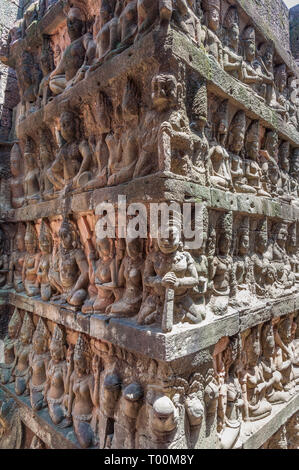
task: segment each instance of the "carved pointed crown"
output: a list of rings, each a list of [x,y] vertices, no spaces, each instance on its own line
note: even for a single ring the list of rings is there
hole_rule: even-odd
[[[39,240],[42,241],[46,241],[50,243],[52,243],[52,234],[51,230],[49,226],[44,219],[42,221],[40,233]]]
[[[259,140],[260,128],[260,124],[258,120],[254,121],[253,121],[249,126],[246,137],[246,142],[254,142],[258,140]]]
[[[52,337],[51,341],[51,345],[53,344],[57,344],[64,345],[65,340],[64,335],[64,333],[62,329],[59,325],[55,325],[55,328]]]
[[[238,12],[236,7],[232,6],[228,9],[228,10],[225,17],[223,25],[226,29],[231,29],[234,24],[237,23],[238,25],[239,21],[239,17]]]
[[[240,110],[235,114],[231,123],[230,130],[230,132],[234,132],[236,130],[240,130],[245,131],[246,123],[246,116],[244,111]]]
[[[19,334],[22,324],[22,318],[20,314],[18,309],[16,307],[10,321],[8,326],[15,327],[17,331],[17,335]]]
[[[85,356],[90,357],[91,355],[89,344],[86,339],[82,334],[79,334],[74,351],[74,357],[76,358],[80,358],[83,356]]]
[[[254,27],[250,26],[246,27],[243,33],[243,35],[242,37],[244,41],[255,41],[255,31]]]
[[[214,8],[218,9],[220,12],[220,0],[203,0],[202,2],[202,6],[204,10],[209,11],[213,9]]]
[[[45,341],[48,337],[49,339],[49,332],[47,327],[43,319],[41,318],[40,317],[36,328],[36,329],[34,333],[34,339],[38,337],[42,337]]]
[[[30,340],[32,340],[33,335],[35,327],[31,317],[28,312],[25,315],[22,326],[20,334],[23,336],[24,335]]]
[[[31,222],[27,223],[25,237],[25,242],[32,242],[37,243],[37,235],[35,227]]]

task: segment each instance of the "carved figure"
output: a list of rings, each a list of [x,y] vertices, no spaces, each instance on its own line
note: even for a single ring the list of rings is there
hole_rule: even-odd
[[[239,18],[238,11],[236,7],[230,7],[227,11],[223,24],[224,32],[223,63],[223,68],[231,75],[238,79],[242,80],[242,70],[243,60],[241,55],[239,55],[239,41],[240,35],[239,22]]]
[[[11,206],[15,209],[22,207],[24,203],[24,190],[23,181],[22,160],[22,156],[19,144],[14,144],[12,148],[10,158],[11,170],[12,178],[10,183],[11,195]]]
[[[30,373],[31,376],[29,384],[31,405],[34,411],[38,411],[46,406],[46,401],[44,395],[44,388],[46,381],[46,371],[50,359],[49,346],[49,332],[43,319],[39,318],[38,324],[34,333],[32,342],[33,348],[30,355],[29,360],[31,372]]]
[[[1,383],[5,384],[9,383],[13,381],[12,372],[16,364],[16,352],[18,347],[20,331],[22,326],[22,318],[17,308],[15,308],[14,312],[9,322],[8,327],[8,335],[4,339],[4,363],[0,363],[0,379]]]
[[[20,333],[20,340],[17,345],[16,349],[15,358],[15,364],[12,370],[12,376],[15,381],[15,391],[17,395],[23,395],[28,396],[30,392],[29,391],[29,383],[31,374],[29,361],[30,355],[32,351],[32,339],[35,328],[30,315],[26,313],[22,323],[22,327]]]
[[[15,248],[10,258],[9,265],[9,271],[7,283],[7,288],[14,288],[17,293],[24,292],[24,288],[22,276],[23,266],[26,254],[25,248],[24,237],[24,231],[22,226],[19,226],[15,238]]]
[[[40,291],[39,287],[38,272],[38,268],[40,260],[40,254],[37,250],[38,246],[38,242],[36,230],[32,223],[27,223],[25,238],[26,253],[23,266],[22,276],[22,280],[26,293],[29,297],[33,297],[39,295]]]
[[[52,234],[50,229],[47,223],[43,220],[41,225],[39,241],[41,251],[41,255],[37,274],[39,278],[40,288],[40,292],[42,300],[49,301],[52,295],[52,288],[49,279],[49,272],[51,260],[52,251],[53,247]]]
[[[39,176],[40,174],[37,162],[37,156],[36,147],[35,143],[31,137],[27,137],[25,146],[24,151],[25,169],[24,186],[25,199],[28,204],[33,204],[38,202],[40,198],[40,189]]]
[[[205,26],[203,26],[204,34],[204,45],[207,51],[211,58],[218,62],[221,67],[223,67],[223,47],[221,42],[218,36],[218,32],[220,24],[220,0],[203,0],[202,4],[204,12],[204,18]]]

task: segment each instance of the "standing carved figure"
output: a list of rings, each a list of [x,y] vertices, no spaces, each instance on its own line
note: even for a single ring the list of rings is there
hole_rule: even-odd
[[[8,334],[4,340],[4,363],[0,363],[0,381],[3,385],[9,383],[13,381],[12,372],[16,364],[17,357],[16,355],[19,342],[19,338],[20,332],[22,325],[22,318],[17,308],[15,308],[14,312],[9,322],[8,327]]]
[[[239,55],[239,43],[240,35],[239,22],[239,18],[238,11],[236,7],[230,7],[227,12],[223,22],[224,34],[223,61],[224,70],[234,77],[242,80],[242,71],[243,59],[241,55]]]
[[[262,169],[260,165],[260,159],[259,155],[260,149],[260,125],[259,121],[252,121],[248,128],[246,135],[245,142],[245,174],[249,185],[256,191],[256,195],[264,197],[270,197],[270,194],[263,189],[263,173]]]
[[[30,380],[29,384],[30,394],[30,400],[33,411],[38,411],[45,407],[46,407],[46,401],[44,395],[44,388],[46,381],[46,373],[49,361],[50,361],[49,344],[49,332],[43,319],[39,318],[37,326],[33,336],[32,344],[33,348],[29,357],[30,369]]]
[[[25,199],[28,204],[33,204],[38,202],[40,198],[40,172],[38,167],[36,147],[35,143],[31,137],[27,137],[24,150],[25,169],[24,186]]]
[[[7,283],[7,288],[14,288],[17,293],[23,292],[24,288],[22,276],[23,266],[26,255],[25,245],[24,238],[24,227],[21,225],[19,225],[15,238],[15,248],[12,253],[10,258],[9,265],[9,271]]]
[[[218,62],[221,67],[223,67],[223,47],[221,42],[218,36],[218,32],[220,24],[220,16],[221,4],[220,0],[203,0],[202,4],[204,12],[204,18],[205,26],[203,26],[204,45],[207,51],[211,58]]]
[[[15,143],[12,148],[10,158],[11,172],[12,176],[10,184],[11,194],[11,204],[12,208],[16,209],[22,207],[24,203],[24,192],[23,179],[22,160],[22,156],[19,144]]]
[[[31,374],[30,365],[29,361],[32,350],[32,340],[35,327],[29,313],[26,313],[22,323],[22,327],[20,333],[20,340],[17,345],[16,349],[15,358],[15,364],[12,370],[12,376],[15,381],[15,391],[17,395],[24,395],[28,396],[30,394],[29,383]]]
[[[53,245],[52,234],[50,228],[47,223],[43,219],[40,231],[39,242],[40,247],[41,251],[41,255],[37,274],[38,274],[40,286],[40,291],[41,297],[43,301],[49,301],[52,295],[52,288],[49,279],[49,272],[51,260]]]

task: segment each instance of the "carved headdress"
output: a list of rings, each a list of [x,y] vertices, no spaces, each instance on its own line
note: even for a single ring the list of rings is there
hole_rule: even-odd
[[[14,327],[16,330],[16,336],[18,336],[20,332],[22,324],[22,318],[17,308],[15,308],[14,312],[9,322],[9,326],[12,327]]]
[[[246,136],[246,143],[248,143],[255,142],[259,140],[260,132],[260,122],[257,120],[253,121],[252,121],[248,128]]]
[[[28,222],[26,228],[25,239],[25,243],[34,243],[37,248],[37,235],[35,227],[31,222]]]
[[[193,119],[197,121],[202,120],[207,121],[208,111],[208,104],[207,85],[205,81],[204,81],[198,89],[194,97],[192,105],[192,109]]]
[[[28,343],[30,343],[32,339],[35,328],[31,317],[28,312],[26,312],[23,322],[20,334],[22,336],[26,336]]]
[[[231,6],[228,10],[225,16],[223,24],[224,28],[225,28],[228,30],[230,30],[236,23],[238,26],[239,22],[239,17],[237,8],[233,6]]]
[[[235,136],[239,134],[245,135],[246,125],[246,116],[244,111],[240,109],[234,116],[230,126],[229,133],[229,148],[233,147],[234,145],[235,140]]]
[[[87,358],[85,359],[90,359],[91,355],[91,352],[89,344],[86,338],[81,334],[79,334],[75,347],[74,352],[74,359],[79,359],[83,357]]]
[[[215,132],[216,136],[215,136],[218,142],[224,145],[228,132],[228,100],[223,100],[225,101],[222,101],[218,108],[216,113],[215,114],[214,123],[215,121]]]
[[[202,0],[202,6],[205,11],[211,11],[212,9],[216,9],[220,11],[221,6],[220,1],[221,0]]]
[[[40,242],[46,242],[51,245],[52,245],[53,240],[52,239],[52,233],[50,228],[46,221],[43,219],[42,221],[39,238]]]
[[[50,348],[57,346],[60,348],[61,354],[64,358],[65,354],[65,345],[66,345],[65,341],[65,337],[64,332],[60,326],[59,325],[55,325],[55,327],[51,340]]]
[[[79,242],[79,236],[75,226],[74,222],[69,219],[68,217],[64,217],[62,223],[60,227],[59,233],[59,237],[61,237],[62,232],[67,232],[71,234],[73,242],[73,246],[75,247]]]
[[[47,350],[48,348],[48,341],[50,336],[49,333],[48,329],[43,319],[41,318],[40,317],[35,331],[33,337],[33,343],[38,339],[42,339],[44,343],[44,349]]]
[[[255,31],[255,30],[253,26],[249,26],[244,29],[242,37],[243,41],[255,42],[255,36],[256,38]]]

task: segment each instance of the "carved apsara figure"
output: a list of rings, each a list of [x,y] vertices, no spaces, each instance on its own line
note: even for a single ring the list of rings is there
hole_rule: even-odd
[[[57,300],[61,302],[66,302],[72,306],[76,307],[80,307],[87,296],[88,274],[88,264],[84,252],[80,246],[79,237],[76,229],[74,223],[66,218],[64,218],[59,231],[59,237],[60,241],[57,255],[58,257],[58,271],[50,268],[48,276],[52,287],[58,291]]]
[[[59,325],[55,325],[55,326],[50,345],[50,349],[51,359],[48,365],[46,373],[47,377],[44,389],[44,398],[48,405],[49,414],[54,424],[59,427],[68,427],[71,423],[70,418],[67,418],[67,409],[66,402],[68,367],[66,360],[66,347],[63,330]]]
[[[26,293],[30,297],[38,296],[40,292],[38,276],[38,270],[40,259],[40,253],[36,250],[38,250],[38,244],[37,233],[34,225],[30,221],[26,226],[25,241],[26,253],[23,265],[22,276],[22,280]]]
[[[199,10],[195,0],[180,0],[176,2],[175,7],[173,11],[173,20],[182,31],[198,45],[200,45],[202,40],[202,34],[200,17],[202,16],[202,12]]]
[[[20,333],[20,340],[17,345],[15,355],[15,364],[12,370],[12,376],[15,381],[15,391],[17,395],[24,395],[28,396],[30,392],[29,386],[30,376],[31,376],[30,363],[29,361],[32,350],[32,340],[35,327],[29,313],[26,313],[23,320],[22,327]]]
[[[250,233],[249,218],[245,216],[239,223],[235,236],[236,249],[235,250],[235,255],[233,259],[233,273],[236,292],[235,293],[234,300],[237,305],[252,305],[253,279],[253,268],[251,263],[250,248]]]
[[[203,0],[202,5],[204,12],[204,21],[205,25],[203,26],[204,34],[204,45],[209,55],[222,67],[223,65],[223,47],[221,42],[218,36],[218,32],[220,24],[220,14],[221,4],[220,0]]]
[[[93,445],[95,441],[95,436],[91,426],[92,414],[94,405],[93,401],[94,385],[94,378],[90,371],[91,354],[89,346],[84,336],[80,334],[77,341],[74,352],[74,370],[71,376],[70,381],[68,408],[67,418],[72,417],[75,434],[82,448],[87,448]]]
[[[40,172],[38,167],[37,156],[36,145],[32,138],[28,136],[26,140],[24,151],[25,168],[24,185],[25,201],[29,204],[37,203],[40,198],[40,181],[39,183]]]
[[[39,239],[39,243],[41,251],[41,255],[37,274],[39,278],[40,288],[40,294],[43,301],[49,301],[52,295],[52,288],[49,279],[49,272],[51,260],[52,251],[53,247],[53,243],[51,230],[48,224],[43,219],[41,226]]]
[[[44,200],[52,199],[54,193],[53,189],[53,185],[48,177],[48,172],[53,162],[53,151],[54,151],[50,137],[50,135],[48,131],[44,129],[41,129],[39,135],[39,158],[41,166],[40,183],[40,191]]]
[[[270,197],[270,194],[263,189],[263,172],[260,166],[260,160],[259,156],[260,146],[260,125],[259,121],[253,121],[248,128],[245,139],[245,174],[249,185],[256,191],[256,195],[264,197]]]
[[[12,148],[10,158],[11,172],[12,176],[10,184],[11,194],[11,202],[12,208],[16,209],[22,207],[24,203],[24,190],[23,181],[22,160],[22,156],[19,144],[15,143]]]
[[[8,333],[4,340],[4,363],[0,363],[0,381],[3,385],[9,383],[13,381],[12,372],[16,364],[16,352],[18,347],[20,331],[22,326],[22,318],[18,309],[15,308],[14,312],[9,322],[8,327]]]
[[[26,254],[24,237],[25,233],[25,228],[21,225],[19,225],[15,238],[15,248],[12,253],[10,257],[9,266],[9,270],[7,282],[7,288],[14,288],[16,292],[20,293],[24,291],[23,279],[22,278],[23,266]]]
[[[50,360],[49,345],[49,341],[50,335],[44,320],[40,317],[32,339],[32,345],[33,347],[29,359],[31,372],[30,373],[31,377],[29,382],[30,396],[30,400],[33,411],[38,411],[46,406],[46,401],[44,395],[44,388],[46,381],[46,371]]]
[[[263,298],[269,296],[271,287],[273,285],[275,278],[275,269],[271,263],[271,251],[269,241],[268,232],[268,228],[267,219],[265,218],[257,222],[257,228],[255,232],[254,247],[255,245],[255,252],[252,257],[254,279],[255,281],[255,296]]]
[[[239,55],[239,42],[240,36],[239,21],[239,17],[237,8],[232,6],[228,9],[225,17],[223,23],[224,32],[223,63],[224,70],[236,78],[242,80],[242,65],[243,59],[241,55]]]

